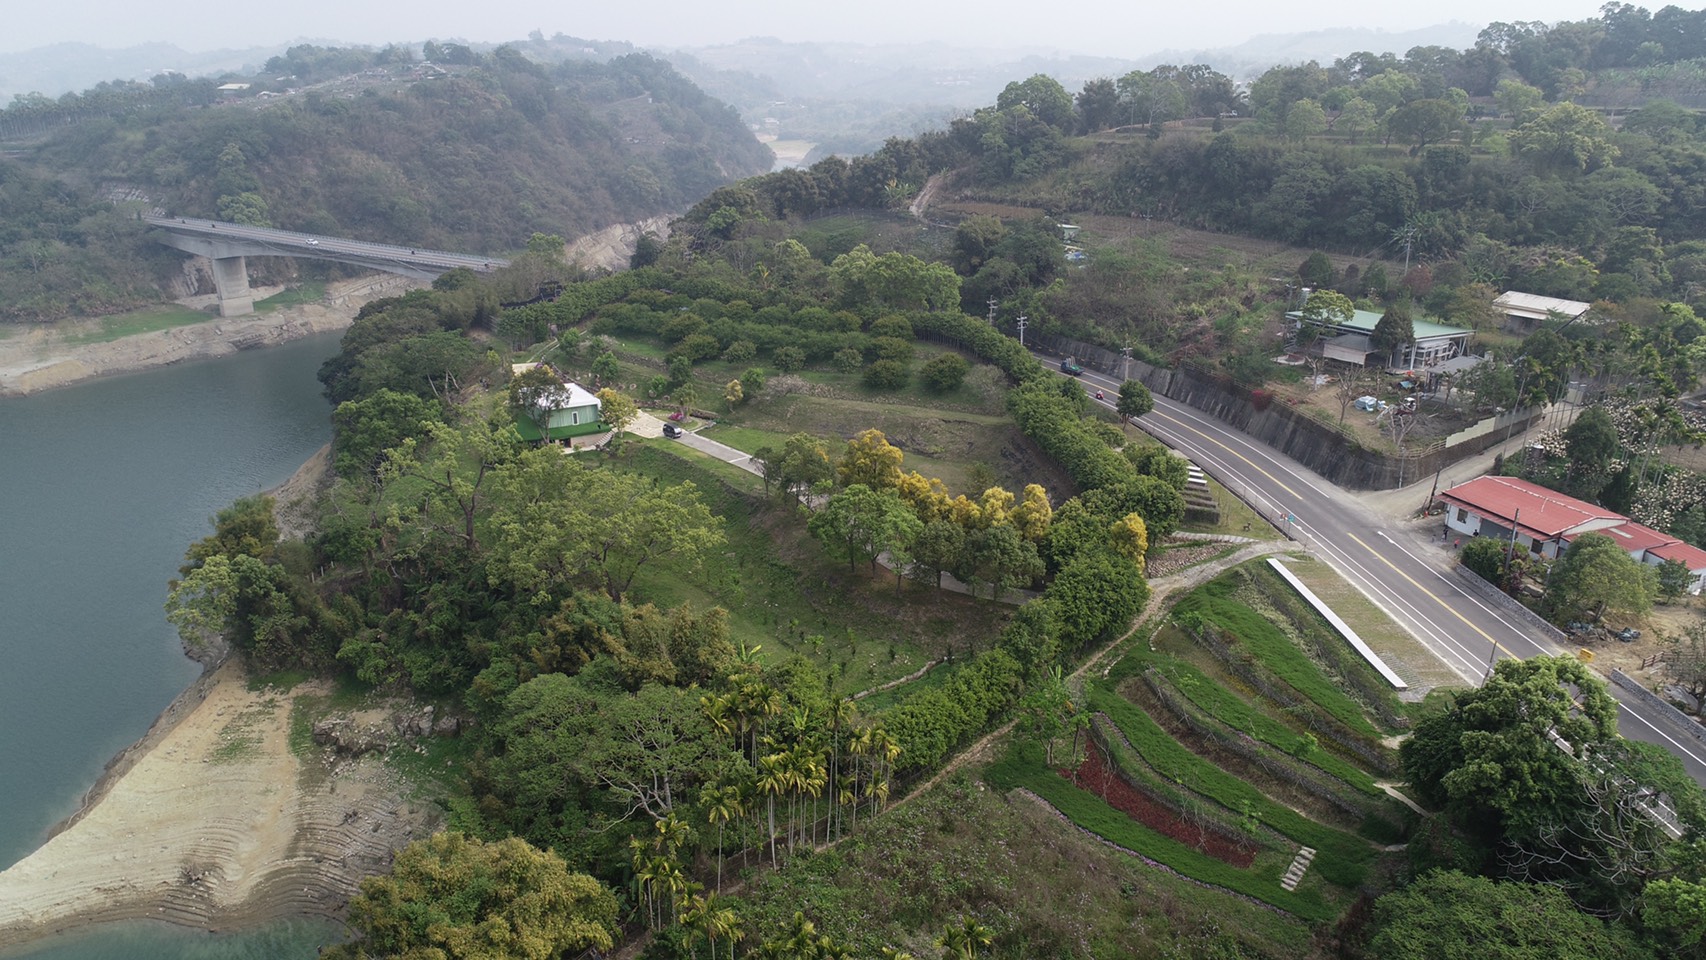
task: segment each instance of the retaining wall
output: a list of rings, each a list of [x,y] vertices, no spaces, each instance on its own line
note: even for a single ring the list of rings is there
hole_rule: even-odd
[[[1706,729],[1688,715],[1619,669],[1614,669],[1611,676],[1613,684],[1637,697],[1636,698],[1658,710],[1700,743],[1706,744]]]

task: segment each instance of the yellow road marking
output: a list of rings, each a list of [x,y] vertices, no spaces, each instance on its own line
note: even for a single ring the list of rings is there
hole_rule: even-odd
[[[1180,420],[1158,410],[1153,410],[1148,416],[1158,416],[1169,420],[1183,428],[1197,434],[1206,440],[1220,447],[1228,453],[1238,458],[1299,500],[1303,499],[1301,495],[1265,469],[1212,436]]]
[[[1447,604],[1436,595],[1423,586],[1382,554],[1354,535],[1347,533],[1348,537],[1366,550],[1470,628],[1487,640],[1491,645],[1514,659],[1522,659],[1493,638],[1456,609]]]

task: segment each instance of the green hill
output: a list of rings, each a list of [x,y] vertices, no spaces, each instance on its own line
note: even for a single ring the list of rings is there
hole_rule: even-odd
[[[666,64],[642,55],[542,66],[503,46],[487,56],[454,46],[447,64],[418,64],[394,48],[377,52],[294,48],[239,90],[217,91],[214,81],[162,80],[148,84],[106,84],[77,97],[23,99],[0,113],[0,136],[10,140],[0,172],[0,316],[13,322],[109,311],[155,301],[181,258],[148,242],[133,216],[141,208],[435,248],[497,253],[521,248],[534,232],[572,237],[615,223],[681,210],[723,183],[769,169],[771,158],[730,108],[704,94]]]

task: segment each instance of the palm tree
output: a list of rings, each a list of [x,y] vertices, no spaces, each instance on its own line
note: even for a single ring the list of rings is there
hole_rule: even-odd
[[[792,952],[793,956],[800,958],[816,958],[818,954],[818,944],[815,924],[804,916],[803,912],[795,912],[793,923],[784,941]]]
[[[830,712],[830,725],[831,761],[829,771],[829,780],[832,791],[832,797],[839,799],[844,792],[839,782],[841,774],[839,761],[842,742],[842,732],[853,723],[857,715],[857,706],[851,698],[839,697],[835,702]],[[840,803],[833,808],[834,822],[839,823]]]
[[[717,852],[718,856],[717,873],[717,890],[720,892],[723,859],[723,834],[726,823],[731,819],[744,813],[740,788],[733,785],[720,787],[708,787],[701,793],[701,803],[705,805],[708,822],[716,826],[718,831]]]
[[[776,835],[774,809],[776,797],[789,789],[790,784],[787,766],[787,755],[780,753],[766,755],[761,761],[761,772],[756,785],[758,790],[766,796],[766,805],[769,841],[772,857],[773,868],[777,866],[776,851]]]
[[[906,951],[888,947],[881,948],[881,956],[882,960],[916,960],[915,956]]]
[[[710,934],[710,915],[706,897],[693,895],[678,903],[680,923],[689,933],[689,941],[694,959],[697,960],[697,940],[702,937],[711,941],[713,960],[715,956],[714,940]]]
[[[715,904],[716,898],[714,894],[706,898],[708,920],[706,926],[707,935],[712,945],[712,960],[715,960],[715,942],[719,939],[726,939],[730,946],[730,960],[733,960],[735,944],[745,936],[736,912],[729,908],[717,908]]]
[[[975,960],[978,947],[991,945],[993,938],[992,932],[972,918],[962,915],[959,924],[948,927],[943,934],[933,942],[936,947],[943,950],[943,960]]]

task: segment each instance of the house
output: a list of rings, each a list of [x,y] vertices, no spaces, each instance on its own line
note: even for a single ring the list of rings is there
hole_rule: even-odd
[[[1592,322],[1590,317],[1591,305],[1587,303],[1512,291],[1508,291],[1493,300],[1493,306],[1505,316],[1507,329],[1516,332],[1532,331],[1548,318],[1561,318],[1570,322],[1581,320]]]
[[[535,396],[531,413],[517,413],[516,428],[523,438],[529,441],[549,440],[556,441],[601,432],[609,429],[600,422],[600,402],[595,394],[573,381],[562,383],[556,388],[540,392]],[[534,368],[538,364],[517,364],[512,366],[512,373],[521,373]]]
[[[1706,585],[1706,551],[1614,512],[1513,477],[1484,476],[1444,491],[1440,496],[1447,504],[1446,525],[1449,530],[1471,536],[1488,536],[1510,541],[1515,530],[1515,544],[1535,554],[1554,560],[1574,538],[1589,532],[1608,536],[1637,561],[1656,567],[1671,559],[1683,563],[1692,574],[1686,591],[1698,595]]]
[[[1389,355],[1381,355],[1372,345],[1372,336],[1382,314],[1370,311],[1356,310],[1348,321],[1322,324],[1322,356],[1364,366],[1368,365],[1371,356],[1382,366],[1390,369],[1420,371],[1466,353],[1471,331],[1423,320],[1413,320],[1414,341],[1393,349]],[[1286,317],[1300,326],[1307,321],[1301,311],[1291,311]]]
[[[1487,536],[1508,540],[1514,538],[1516,545],[1547,558],[1557,558],[1573,536],[1589,532],[1601,532],[1629,521],[1623,515],[1517,478],[1486,475],[1443,491],[1439,497],[1447,503],[1446,525],[1449,530],[1469,536]]]

